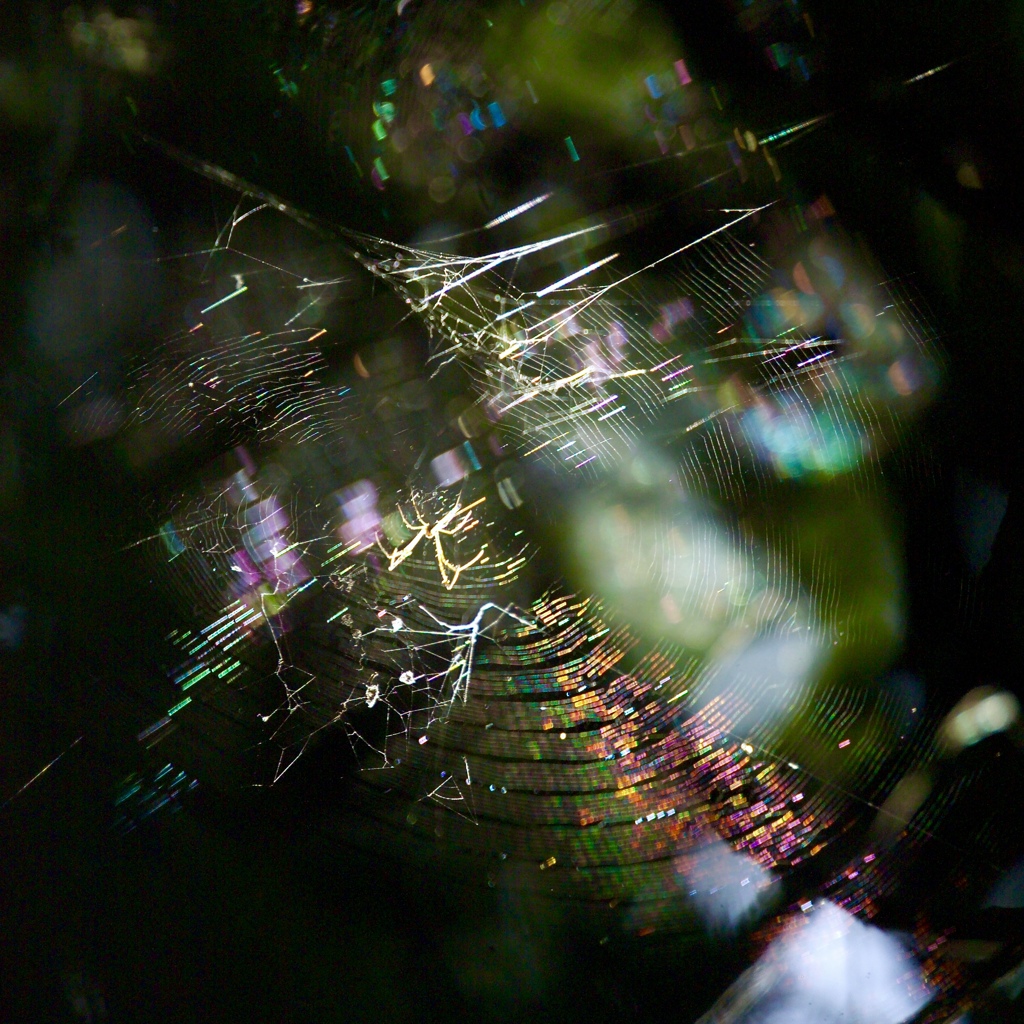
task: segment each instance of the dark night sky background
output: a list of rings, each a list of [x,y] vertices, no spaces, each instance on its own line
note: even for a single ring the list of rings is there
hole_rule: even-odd
[[[17,651],[0,650],[0,796],[3,801],[52,757],[83,737],[48,774],[0,810],[0,1020],[73,1021],[62,978],[81,972],[86,990],[104,992],[111,1022],[616,1020],[641,1014],[685,1022],[699,1015],[745,964],[743,947],[671,938],[599,940],[569,923],[542,941],[544,911],[452,879],[442,858],[424,853],[414,874],[358,821],[339,826],[323,809],[342,800],[333,745],[318,751],[270,795],[222,795],[203,785],[182,810],[124,838],[112,830],[111,792],[119,779],[139,767],[136,720],[151,718],[143,681],[159,661],[163,616],[147,583],[115,550],[146,521],[139,485],[101,450],[69,448],[25,341],[24,270],[37,246],[51,243],[61,187],[78,178],[101,173],[154,191],[180,174],[124,135],[120,109],[91,81],[75,151],[59,156],[60,131],[37,132],[0,120],[0,414],[17,446],[22,483],[18,504],[0,509],[0,606],[20,602],[29,609],[25,640]],[[848,231],[863,233],[884,267],[910,277],[931,308],[948,364],[946,387],[910,439],[928,468],[909,485],[896,480],[907,544],[910,629],[903,665],[925,678],[934,706],[950,705],[967,686],[992,681],[1021,693],[1024,607],[1019,495],[1021,336],[1024,265],[1019,138],[1024,108],[1024,18],[1017,4],[958,0],[850,0],[812,4],[826,65],[801,88],[769,70],[752,41],[738,32],[728,7],[708,2],[667,7],[702,76],[727,81],[752,123],[770,125],[836,110],[830,125],[780,153],[806,197],[828,192]],[[158,84],[152,132],[240,172],[326,218],[351,222],[356,215],[318,164],[271,81],[253,82],[252,70],[272,47],[281,23],[250,3],[253,18],[238,21],[234,4],[160,4],[175,41],[175,63]],[[986,569],[972,579],[957,556],[958,480],[984,480],[1010,493],[1008,511]],[[51,49],[55,80],[82,72],[59,49],[58,18],[26,0],[0,7],[0,60],[30,60]],[[958,247],[944,251],[914,217],[922,194],[933,196],[961,223]],[[887,911],[901,927],[935,894],[925,866]],[[1022,797],[1019,767],[976,795],[1019,820]],[[984,170],[984,189],[966,190],[955,179],[959,156],[965,152]],[[935,904],[938,917],[962,924],[971,915],[951,897]],[[897,83],[951,59],[960,62],[909,90]],[[474,961],[475,990],[454,980],[467,961]],[[466,938],[486,931],[505,938],[485,948]],[[554,964],[549,973],[528,961],[531,954]],[[531,984],[538,972],[550,978],[545,992]],[[950,835],[971,824],[952,818]],[[61,180],[46,177],[63,159]]]

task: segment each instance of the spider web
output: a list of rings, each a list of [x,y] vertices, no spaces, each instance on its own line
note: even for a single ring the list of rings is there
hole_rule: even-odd
[[[653,211],[610,211],[541,235],[522,218],[549,198],[541,191],[473,232],[475,246],[518,224],[527,241],[467,256],[330,226],[226,171],[162,144],[163,151],[231,196],[210,243],[164,250],[184,294],[158,350],[139,359],[123,396],[125,448],[141,466],[181,450],[209,455],[203,480],[160,500],[152,534],[137,545],[179,597],[190,626],[175,629],[167,711],[139,735],[148,746],[173,745],[186,729],[228,749],[256,734],[251,782],[275,785],[328,728],[345,732],[362,768],[352,798],[385,828],[439,837],[474,862],[529,865],[543,891],[601,906],[627,900],[632,930],[677,927],[695,914],[679,881],[701,888],[687,855],[717,836],[764,872],[755,886],[773,895],[787,875],[818,856],[836,858],[829,897],[867,916],[896,883],[898,864],[942,811],[935,802],[895,846],[852,865],[843,857],[842,835],[929,755],[922,726],[904,743],[906,707],[886,689],[856,684],[828,667],[875,628],[845,594],[835,553],[826,541],[808,550],[782,516],[748,524],[786,481],[839,482],[856,501],[874,492],[875,466],[935,386],[933,338],[904,281],[883,281],[853,253],[825,196],[807,204],[783,196],[742,206],[707,203],[670,244],[648,233]],[[565,507],[583,575],[530,588],[529,575],[550,557],[525,525],[532,466],[543,466],[565,493],[585,495]],[[384,348],[376,363],[345,339],[366,277],[400,300],[381,334],[416,333],[426,344],[422,361]],[[615,588],[636,567],[657,602],[649,609]],[[613,521],[620,530],[614,547],[587,547]],[[850,747],[857,753],[841,766],[818,754]],[[701,167],[687,193],[726,172]]]
[[[344,495],[346,438],[361,414],[323,347],[324,327],[289,322],[360,265],[392,285],[433,332],[427,377],[466,366],[488,429],[500,422],[503,446],[525,460],[537,454],[568,475],[613,469],[658,431],[686,441],[676,471],[680,490],[727,500],[786,472],[742,436],[714,383],[698,384],[699,367],[738,366],[766,400],[780,403],[809,380],[826,381],[818,405],[863,437],[874,427],[870,405],[843,375],[861,355],[802,331],[772,341],[742,335],[742,318],[772,280],[772,264],[734,230],[759,212],[749,210],[667,255],[672,303],[645,301],[641,272],[584,286],[574,281],[546,293],[564,304],[526,314],[529,292],[514,291],[497,268],[523,258],[505,251],[470,261],[365,238],[326,261],[348,260],[345,272],[310,276],[248,249],[245,232],[285,203],[237,204],[217,243],[179,258],[215,266],[227,298],[206,302],[197,326],[177,331],[137,371],[131,427],[178,439],[224,419],[254,425],[256,458],[242,446],[201,495],[180,494],[145,546],[166,563],[175,589],[210,621],[170,637],[183,656],[171,676],[182,698],[142,736],[150,744],[201,705],[265,726],[266,783],[278,782],[324,728],[344,728],[368,769],[389,769],[362,789],[379,817],[407,820],[402,794],[440,812],[456,847],[474,848],[486,820],[486,847],[542,867],[556,889],[646,905],[644,923],[678,913],[672,855],[715,830],[768,869],[798,866],[842,830],[848,798],[777,751],[790,720],[834,746],[860,722],[866,756],[843,782],[844,793],[873,792],[899,709],[856,687],[833,686],[824,697],[793,673],[766,707],[758,696],[759,677],[730,657],[728,637],[807,635],[815,650],[832,644],[844,625],[824,552],[807,573],[784,533],[763,545],[708,508],[684,515],[701,572],[685,574],[677,612],[689,631],[677,642],[653,642],[603,601],[557,587],[522,605],[501,596],[536,554],[525,540],[503,553],[490,537],[516,537],[497,520],[515,503],[473,487],[478,472],[465,460],[456,482],[403,483],[377,504],[381,523],[344,536]],[[670,523],[655,515],[630,556],[660,572],[671,565]],[[276,331],[249,328],[243,303],[262,294],[294,295]],[[744,593],[724,614],[708,603],[724,581]],[[363,711],[384,716],[384,728],[369,740],[354,722]],[[893,302],[919,348],[926,346],[910,310]],[[593,459],[550,454],[566,436]],[[371,260],[362,250],[386,247],[400,255]],[[678,421],[681,389],[694,406]],[[696,636],[691,626],[704,619],[712,636]]]

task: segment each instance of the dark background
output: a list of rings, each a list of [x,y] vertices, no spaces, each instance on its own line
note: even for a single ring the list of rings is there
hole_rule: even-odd
[[[45,374],[26,343],[24,280],[38,246],[59,245],[60,197],[73,181],[102,172],[158,192],[162,163],[127,134],[117,89],[79,66],[61,44],[59,9],[29,3],[0,7],[0,61],[44,69],[36,80],[55,112],[45,124],[0,119],[0,417],[18,481],[0,509],[0,606],[27,608],[24,641],[0,653],[0,1017],[18,1022],[77,1020],[68,993],[105,1001],[110,1021],[613,1020],[643,1012],[693,1020],[746,964],[742,946],[700,944],[688,937],[601,940],[569,922],[550,927],[545,910],[454,879],[444,861],[424,850],[415,873],[357,821],[335,828],[321,810],[337,793],[336,747],[304,761],[277,791],[223,795],[204,785],[172,812],[123,837],[114,828],[114,788],[130,771],[145,770],[133,735],[154,716],[144,680],[158,669],[167,611],[117,548],[146,522],[140,484],[101,449],[68,446]],[[770,71],[755,38],[739,31],[731,8],[704,4],[669,10],[701,76],[730,83],[737,104],[759,128],[835,111],[828,125],[778,152],[780,161],[808,197],[827,192],[850,233],[862,233],[885,268],[912,281],[938,327],[946,365],[945,389],[909,441],[918,472],[892,475],[907,542],[910,630],[902,665],[925,680],[932,706],[948,706],[969,687],[986,681],[1020,691],[1024,609],[1019,497],[1021,314],[1024,264],[1018,158],[1024,79],[1024,29],[1013,4],[971,2],[845,2],[810,4],[822,68],[805,84]],[[158,9],[176,39],[173,71],[160,81],[153,130],[332,219],[346,221],[349,200],[324,173],[273,85],[252,81],[251,68],[288,43],[287,7],[180,3]],[[986,567],[971,573],[962,555],[965,486],[986,483],[1009,495],[1008,511]],[[972,814],[1001,811],[1010,824],[1022,810],[1018,770],[987,774],[970,812],[947,827],[970,856]],[[923,865],[887,911],[903,927],[927,904],[942,922],[970,922],[972,907],[934,899],[934,878]],[[956,171],[967,158],[979,168],[984,188],[963,188]],[[938,227],[921,225],[925,197],[946,211]],[[63,758],[24,792],[17,789],[61,751]],[[912,86],[903,81],[951,60],[956,64]],[[1003,857],[1019,854],[1008,837],[995,843]],[[82,107],[70,110],[75,75]]]

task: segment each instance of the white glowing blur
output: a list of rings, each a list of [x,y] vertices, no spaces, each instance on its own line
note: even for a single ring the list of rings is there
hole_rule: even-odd
[[[710,931],[731,931],[753,918],[770,903],[770,887],[774,880],[772,874],[746,853],[734,850],[722,839],[716,838],[713,842],[689,854],[680,855],[675,862],[680,882],[686,889],[689,901]]]
[[[920,968],[897,938],[859,920],[833,904],[821,903],[772,943],[757,964],[744,973],[711,1010],[701,1018],[699,1024],[901,1024],[918,1012],[932,997],[922,978]]]
[[[1020,706],[1016,697],[1008,691],[996,691],[992,687],[982,686],[969,691],[951,711],[944,721],[939,733],[947,746],[954,751],[976,744],[987,737],[1006,730],[1019,720]]]

